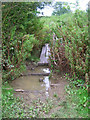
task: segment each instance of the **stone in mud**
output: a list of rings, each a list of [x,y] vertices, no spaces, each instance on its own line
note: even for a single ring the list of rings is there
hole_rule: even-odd
[[[39,65],[35,62],[33,62],[33,65],[36,67]]]
[[[31,68],[31,70],[34,70],[34,68]]]
[[[36,64],[35,67],[38,67],[38,64]]]
[[[41,78],[40,77],[39,82],[43,82],[43,78]]]
[[[22,89],[15,89],[15,92],[24,92],[24,90]]]
[[[23,76],[23,73],[19,74],[22,76]]]
[[[50,84],[51,87],[56,87],[57,86],[61,84]]]

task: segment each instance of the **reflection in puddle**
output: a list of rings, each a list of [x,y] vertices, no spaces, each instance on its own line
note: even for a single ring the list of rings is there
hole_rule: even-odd
[[[50,87],[50,85],[49,76],[44,76],[42,77],[43,81],[42,82],[38,81],[41,79],[41,76],[23,76],[19,78],[13,81],[12,80],[11,86],[15,89],[31,90],[41,91],[44,90],[45,92],[46,97],[50,96],[49,95],[48,91]],[[44,72],[45,73],[50,73],[50,72],[49,68],[37,67],[38,68],[33,71],[35,73],[40,73],[38,72],[42,73]]]
[[[44,85],[46,89],[46,92],[45,93],[48,98],[49,94],[48,91],[50,87],[50,85],[49,76],[45,76],[43,81],[45,84]],[[50,72],[49,68],[45,68],[44,67],[43,72],[47,73],[51,73]]]
[[[43,80],[45,84],[46,90],[46,96],[48,97],[49,96],[48,91],[48,90],[50,87],[49,76],[44,77],[44,80]]]
[[[17,79],[12,81],[11,85],[14,89],[18,89],[29,90],[34,90],[32,91],[38,90],[36,91],[40,90],[40,91],[45,89],[45,86],[41,86],[42,82],[39,82],[39,79],[42,77],[38,76],[23,76]]]
[[[51,73],[50,72],[49,68],[45,68],[44,70],[43,68],[43,72],[47,73]]]

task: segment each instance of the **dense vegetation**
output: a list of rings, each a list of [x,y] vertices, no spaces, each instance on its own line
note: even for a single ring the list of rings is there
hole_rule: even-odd
[[[52,15],[56,15],[60,16],[60,15],[71,12],[70,7],[67,2],[56,2],[54,6],[54,10],[52,14]]]
[[[61,18],[56,27],[54,30],[53,30],[56,35],[58,39],[59,40],[56,40],[55,46],[54,53],[55,59],[54,65],[57,67],[59,66],[60,68],[64,67],[65,68],[69,65],[72,73],[77,75],[79,78],[79,76],[88,77],[89,69],[89,43],[88,26],[88,15],[84,12],[79,10],[75,10],[77,11],[73,14],[70,14],[70,18],[69,16],[66,20],[66,18]],[[86,79],[88,79],[87,77]]]
[[[30,60],[38,59],[36,58],[39,57],[40,47],[46,42],[44,38],[44,34],[42,34],[46,31],[42,31],[43,25],[42,21],[41,23],[39,17],[37,17],[37,8],[43,8],[46,3],[38,3],[31,2],[33,3],[3,3],[2,8],[2,19],[3,25],[2,34],[3,42],[2,40],[3,52],[3,80],[7,80],[14,79],[17,75],[18,77],[23,70],[24,70],[25,66],[25,61],[29,59]],[[33,57],[30,56],[33,55]],[[21,72],[18,72],[19,71]]]
[[[3,82],[5,82],[3,86],[3,91],[2,89],[3,94],[2,98],[3,102],[2,107],[3,105],[3,117],[9,117],[9,113],[11,117],[21,117],[19,118],[28,117],[38,117],[38,109],[32,108],[34,107],[29,108],[26,107],[27,111],[30,111],[31,115],[32,116],[25,114],[22,108],[20,105],[22,101],[18,100],[13,96],[12,91],[14,90],[10,90],[6,89],[7,87],[6,81],[12,80],[19,76],[25,69],[26,68],[25,63],[27,61],[34,61],[38,62],[41,49],[41,48],[45,43],[49,43],[51,48],[50,64],[50,68],[60,72],[67,71],[72,74],[72,78],[71,79],[69,75],[71,74],[66,74],[66,79],[70,80],[70,84],[71,85],[67,86],[66,91],[69,95],[69,102],[71,101],[72,102],[74,107],[75,107],[75,111],[73,112],[77,111],[77,116],[74,117],[87,117],[88,111],[88,97],[89,63],[89,42],[88,27],[89,25],[88,20],[88,16],[87,12],[79,11],[81,10],[76,10],[75,13],[67,13],[63,15],[59,16],[43,17],[38,17],[37,14],[37,8],[42,8],[46,4],[44,3],[36,3],[32,2],[34,3],[3,3],[2,6],[2,21],[3,25],[2,32],[2,43],[3,51],[2,49],[3,56],[2,60],[3,68]],[[55,113],[50,117],[60,117],[60,111],[59,113]],[[47,110],[47,104],[45,108],[47,112],[51,109],[50,103]],[[65,113],[66,117],[67,117],[69,113]],[[20,106],[20,110],[18,110],[18,106]],[[43,111],[43,106],[41,110]],[[71,107],[69,103],[70,108]],[[12,113],[10,112],[13,111]]]

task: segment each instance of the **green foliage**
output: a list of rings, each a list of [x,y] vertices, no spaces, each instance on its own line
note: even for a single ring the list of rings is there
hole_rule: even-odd
[[[82,80],[78,80],[80,79],[75,80],[71,78],[68,79],[71,81],[70,83],[66,88],[66,92],[67,92],[69,96],[68,100],[70,100],[72,104],[73,105],[75,110],[77,110],[78,117],[79,116],[81,116],[87,118],[88,116],[88,106],[89,108],[88,99],[88,91],[86,87],[84,87],[85,82]]]
[[[21,105],[19,99],[15,99],[12,92],[13,92],[13,90],[9,85],[8,83],[5,83],[2,88],[2,117],[5,118],[6,117],[7,118],[11,118],[9,117],[13,118],[18,117],[22,117],[22,113],[23,109],[20,109]]]
[[[48,113],[52,107],[53,105],[52,101],[48,99],[47,102],[48,103],[44,103],[39,100],[41,99],[34,101],[33,100],[33,105],[31,106],[26,105],[23,100],[24,99],[15,98],[14,94],[13,96],[14,91],[13,90],[7,82],[6,81],[2,87],[2,94],[3,92],[2,97],[2,118],[28,118],[39,117],[43,117],[43,112],[44,114],[48,114]]]
[[[45,45],[45,43],[50,43],[50,41],[52,38],[52,33],[50,25],[50,21],[48,22],[49,19],[46,17],[41,17],[40,20],[42,24],[43,22],[43,28],[44,29],[40,30],[39,35],[39,39],[41,39],[40,42],[40,44]]]
[[[70,8],[67,2],[56,2],[54,6],[54,10],[52,14],[53,15],[60,15],[71,12]]]
[[[54,42],[51,42],[51,52],[50,50],[51,54],[50,58],[51,66],[52,70],[53,68],[56,69],[56,72],[57,70],[61,72],[62,71],[68,70],[66,69],[68,68],[69,69],[68,59],[66,58],[65,53],[65,45],[61,43],[62,42],[58,39],[55,43],[54,45]]]
[[[53,96],[57,98],[58,96],[55,92]]]
[[[38,113],[38,117],[42,118],[43,117],[44,118],[46,113],[47,114],[48,114],[52,108],[53,106],[53,101],[48,98],[47,99],[46,101],[48,102],[44,103],[39,99],[35,101],[33,101],[34,106],[35,104],[35,109],[36,109]]]
[[[38,57],[40,52],[41,51],[37,52],[40,47],[43,43],[41,41],[42,37],[41,36],[40,30],[41,31],[43,27],[43,23],[40,22],[40,18],[38,17],[37,16],[37,8],[43,9],[41,8],[45,7],[43,6],[50,3],[41,2],[37,2],[23,3],[25,2],[19,3],[20,2],[16,3],[10,2],[8,3],[3,3],[2,6],[2,21],[3,25],[2,34],[2,39],[3,51],[2,49],[3,57],[2,55],[3,61],[2,59],[3,65],[3,80],[8,80],[13,79],[20,75],[20,73],[21,72],[22,72],[25,70],[25,66],[24,64],[26,59],[32,60],[32,57],[33,53],[36,53],[38,54],[34,56]],[[21,70],[20,69],[20,68],[24,68]],[[20,71],[20,72],[18,72],[16,71]],[[34,58],[36,59],[38,58]]]
[[[33,36],[35,35],[28,35],[30,34],[26,35],[23,37],[23,49],[24,47],[22,55],[25,59],[25,61],[28,57],[30,60],[31,56],[31,52],[33,49],[34,48],[38,48],[39,44],[39,41]]]
[[[31,108],[29,109],[27,105],[25,105],[24,101],[23,103],[23,98],[21,101],[19,98],[15,98],[13,94],[13,90],[7,82],[5,82],[2,88],[2,94],[3,92],[2,97],[2,118],[19,118],[28,117],[32,117],[33,115],[33,111],[32,113]],[[27,112],[30,110],[31,115]]]
[[[69,82],[69,83],[65,88],[66,94],[67,92],[66,97],[66,99],[62,101],[61,99],[58,103],[58,107],[57,105],[58,110],[56,110],[49,116],[52,118],[83,118],[88,119],[89,117],[88,110],[89,106],[89,102],[88,91],[86,87],[84,87],[85,82],[81,79],[78,79],[70,78],[68,73],[67,75],[66,73],[65,77]]]
[[[71,14],[72,17],[67,17],[67,18],[65,17],[66,15],[62,17],[58,23],[57,27],[53,29],[55,30],[54,31],[59,41],[60,39],[61,43],[65,44],[65,56],[68,60],[68,62],[71,68],[71,70],[74,74],[74,72],[78,75],[82,76],[86,76],[84,75],[89,72],[89,66],[88,68],[89,64],[88,60],[89,58],[89,43],[88,26],[88,20],[87,13],[84,12],[77,9],[75,12],[76,13]],[[61,48],[59,44],[58,46],[55,47],[55,49]],[[57,56],[55,60],[58,61],[59,59],[58,60]]]

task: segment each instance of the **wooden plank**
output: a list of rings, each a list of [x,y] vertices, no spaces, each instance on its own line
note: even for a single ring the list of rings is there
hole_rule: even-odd
[[[49,64],[50,63],[46,63],[38,62],[38,66],[48,66]]]
[[[14,89],[15,92],[24,92],[37,93],[44,93],[46,91],[38,90],[28,90],[18,89]]]
[[[36,76],[34,75],[38,76],[36,75],[41,76],[47,76],[51,73],[30,73],[26,74],[22,74],[22,76],[27,76],[32,75]]]

